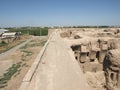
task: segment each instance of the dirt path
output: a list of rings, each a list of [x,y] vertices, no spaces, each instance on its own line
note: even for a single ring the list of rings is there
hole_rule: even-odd
[[[44,38],[46,36],[40,36],[42,37],[36,36],[32,37],[32,38],[27,40],[27,41],[24,42],[19,45],[18,45],[7,51],[1,54],[0,55],[0,60],[4,59],[3,58],[8,56],[9,55],[10,55],[18,49],[26,44],[31,41],[37,38]]]
[[[19,88],[24,77],[31,66],[38,54],[41,50],[41,49],[47,40],[47,37],[46,36],[42,37],[35,37],[31,39],[25,43],[24,43],[19,47],[15,48],[12,52],[13,53],[8,54],[10,53],[6,53],[9,55],[6,57],[5,56],[1,62],[3,63],[0,64],[1,69],[3,68],[2,72],[3,71],[4,74],[6,71],[6,70],[11,67],[13,67],[13,66],[14,65],[12,64],[17,65],[17,63],[20,63],[19,66],[20,64],[20,67],[15,74],[14,73],[10,79],[7,79],[7,82],[5,87],[4,88],[0,88],[0,90],[17,90]],[[1,77],[5,78],[5,74],[3,75],[1,75]],[[4,84],[0,84],[1,86]],[[7,69],[4,69],[4,68],[8,68]],[[10,72],[10,70],[7,71]],[[3,81],[4,83],[4,78]],[[11,64],[9,63],[11,62]],[[12,65],[12,66],[9,66],[11,65]]]
[[[41,62],[38,67],[38,68],[35,73],[31,81],[27,87],[21,90],[90,90],[87,85],[86,81],[82,72],[79,67],[78,63],[74,60],[72,60],[70,55],[67,50],[68,48],[67,49],[65,45],[61,40],[61,39],[57,33],[55,32],[47,47],[47,48],[44,54]],[[28,83],[27,81],[26,84]]]

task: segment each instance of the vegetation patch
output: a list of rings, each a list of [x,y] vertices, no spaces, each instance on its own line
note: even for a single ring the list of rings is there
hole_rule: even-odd
[[[27,48],[27,44],[23,45],[25,46],[20,47],[20,49],[26,49]]]
[[[42,39],[36,39],[38,40],[33,40],[29,43],[25,44],[24,46],[20,48],[20,50],[22,53],[21,57],[20,58],[21,61],[17,62],[19,63],[14,64],[4,73],[2,77],[0,77],[0,88],[5,88],[3,87],[9,86],[8,83],[9,80],[13,77],[19,78],[15,76],[18,76],[19,75],[23,67],[29,67],[31,66],[26,64],[30,61],[27,60],[31,60],[31,58],[34,53],[32,50],[34,49],[31,50],[31,47],[35,47],[39,46],[40,47],[44,46],[44,44],[45,44],[47,40],[46,39],[42,40],[44,39],[40,40]],[[3,42],[2,42],[3,44],[5,43]],[[30,46],[30,50],[29,48]]]
[[[28,46],[32,47],[39,46],[44,46],[44,44],[45,44],[47,40],[43,40],[38,43],[34,43]]]
[[[26,53],[25,57],[26,56],[30,56],[34,53],[31,51],[23,50],[22,52]]]
[[[30,42],[34,42],[31,44],[26,44],[19,49],[26,49],[30,47],[40,46],[44,46],[44,44],[45,44],[47,40],[42,40],[38,42],[37,42],[33,40]]]
[[[8,44],[4,41],[1,41],[0,43],[0,47],[3,46],[7,45]]]
[[[6,86],[7,86],[8,79],[9,81],[13,75],[17,72],[18,72],[20,67],[21,67],[22,63],[23,62],[19,62],[15,64],[14,64],[8,69],[6,73],[4,73],[3,77],[0,78],[0,88],[2,88]]]
[[[22,52],[24,52],[21,57],[22,62],[23,61],[27,61],[26,57],[27,58],[29,56],[33,55],[33,52],[32,51],[22,50]]]
[[[40,46],[44,46],[46,42],[46,39],[44,42],[43,40],[40,44]]]
[[[21,40],[21,41],[9,43],[7,43],[3,41],[1,41],[0,46],[0,54],[7,51],[20,44],[24,42],[25,42],[25,40]]]
[[[21,32],[23,34],[27,34],[37,36],[41,36],[48,35],[48,27],[43,27],[45,28],[39,27],[23,27],[19,28],[5,28],[11,31],[9,32]]]

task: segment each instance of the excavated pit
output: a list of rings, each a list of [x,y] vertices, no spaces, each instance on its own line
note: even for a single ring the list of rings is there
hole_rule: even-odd
[[[114,60],[108,57],[110,57],[109,52],[113,51],[111,56],[115,54],[113,53],[119,52],[119,54],[117,54],[119,58],[119,59],[117,58],[118,61],[120,60],[120,54],[119,49],[117,52],[116,50],[120,48],[119,46],[120,42],[120,39],[117,37],[116,36],[120,34],[120,30],[119,29],[113,30],[114,29],[97,30],[93,32],[93,30],[86,29],[82,30],[70,30],[65,29],[64,32],[67,35],[63,37],[62,35],[61,37],[65,38],[65,41],[70,42],[71,42],[70,47],[74,53],[75,58],[78,62],[80,66],[80,67],[85,75],[87,79],[89,85],[91,86],[92,90],[119,90],[120,88],[120,66],[119,62],[115,65],[109,63],[107,61]],[[117,67],[118,72],[117,73],[113,70],[110,69],[110,67]],[[106,62],[107,62],[107,64],[105,64]],[[107,68],[107,69],[105,68],[106,66]],[[75,43],[73,42],[76,41]],[[110,77],[109,75],[110,72]],[[77,38],[77,42],[76,40]],[[107,57],[107,59],[105,58]],[[118,76],[115,76],[116,75]]]

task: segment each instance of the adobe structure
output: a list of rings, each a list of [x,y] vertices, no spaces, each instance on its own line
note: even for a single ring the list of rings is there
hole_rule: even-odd
[[[67,44],[72,50],[74,54],[76,60],[77,60],[85,75],[88,80],[88,84],[90,85],[92,89],[97,90],[101,89],[104,90],[108,89],[109,90],[116,90],[117,88],[120,89],[120,51],[119,47],[120,49],[119,43],[120,45],[120,29],[118,28],[104,28],[100,29],[96,28],[80,28],[63,28],[61,31],[61,36]],[[102,77],[103,81],[102,82],[95,80],[90,79],[90,75],[93,76],[95,75],[96,78]],[[103,74],[100,74],[101,73]],[[92,82],[92,85],[91,83]]]
[[[120,49],[114,49],[116,50],[111,50],[107,52],[103,65],[104,66],[104,70],[106,79],[106,86],[108,90],[118,90],[116,89],[120,90]]]
[[[46,90],[97,90],[120,90],[120,38],[120,28],[58,28],[50,31],[50,37],[37,58],[33,64],[23,80],[19,90],[41,90],[39,89]]]

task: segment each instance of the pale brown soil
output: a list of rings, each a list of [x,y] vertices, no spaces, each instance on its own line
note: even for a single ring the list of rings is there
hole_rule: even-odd
[[[103,71],[99,71],[95,73],[93,72],[86,72],[85,75],[87,79],[87,81],[92,90],[106,90],[105,87],[105,81],[104,72]]]
[[[15,64],[19,62],[22,62],[22,64],[26,64],[22,67],[21,66],[20,72],[15,73],[12,77],[8,82],[8,85],[4,88],[0,89],[1,90],[17,90],[21,84],[22,81],[27,72],[34,61],[36,57],[40,51],[42,47],[42,45],[37,44],[41,42],[41,39],[39,38],[35,38],[37,39],[33,40],[26,45],[27,47],[24,48],[24,47],[17,50],[13,53],[12,54],[12,55],[7,56],[9,57],[4,58],[4,60],[12,60],[12,63]],[[32,52],[32,54],[27,56],[25,56],[26,54],[24,51]],[[31,45],[35,44],[34,45],[34,46]]]
[[[27,35],[21,35],[20,38],[15,40],[15,41],[10,40],[9,39],[9,43],[7,42],[8,40],[6,39],[2,40],[3,42],[4,40],[7,44],[8,45],[0,46],[0,53],[3,53],[8,50],[17,45],[31,38],[33,36]],[[1,43],[1,40],[0,41]]]
[[[120,42],[120,36],[119,38],[120,32],[116,34],[115,33],[117,29],[120,30],[120,28],[118,29],[119,28],[115,29],[117,28],[111,28],[107,29],[103,28],[99,29],[101,28],[87,28],[89,29],[85,28],[83,29],[78,28],[77,29],[75,28],[66,29],[68,28],[62,28],[64,29],[60,30],[63,35],[63,37],[61,34],[61,36],[66,44],[67,44],[67,47],[70,47],[75,45],[79,45],[86,44],[90,42],[94,43],[95,42],[100,39],[106,41],[113,40],[112,42],[114,43],[115,41],[115,47],[117,50],[113,49],[115,50],[111,51],[110,55],[112,55],[111,60],[111,62],[115,63],[115,65],[119,65],[120,61],[118,60],[120,60],[119,56]],[[90,62],[90,60],[87,56],[85,63],[81,63],[78,60],[78,63],[80,63],[80,68],[83,70],[85,77],[86,75],[87,82],[91,88],[93,90],[106,90],[106,82],[104,73],[103,68],[103,64],[100,64],[96,58],[95,61]],[[96,50],[98,49],[95,44],[92,44],[93,49]],[[72,34],[69,33],[71,30]],[[75,36],[80,36],[76,38]],[[111,54],[114,53],[115,55]],[[80,51],[79,48],[78,51]],[[114,58],[116,59],[114,60],[113,58]],[[112,56],[116,56],[114,57]],[[106,30],[108,31],[105,31]]]

